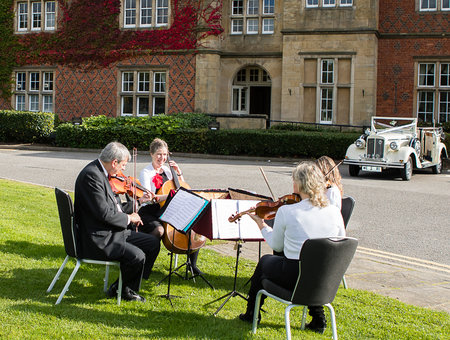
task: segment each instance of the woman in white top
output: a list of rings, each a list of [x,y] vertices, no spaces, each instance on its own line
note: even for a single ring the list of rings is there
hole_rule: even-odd
[[[339,209],[341,209],[342,203],[343,191],[343,187],[341,183],[341,175],[338,168],[335,163],[330,157],[326,156],[322,156],[316,160],[316,163],[324,175],[325,177],[327,187],[326,192],[327,197],[329,200],[331,205],[335,205]]]
[[[302,162],[293,171],[293,191],[301,196],[301,202],[288,205],[281,206],[276,214],[272,229],[260,218],[255,214],[250,215],[257,224],[270,247],[277,252],[284,252],[283,256],[265,254],[260,260],[251,279],[251,285],[248,297],[247,309],[245,314],[240,314],[239,318],[244,321],[252,322],[255,302],[257,292],[262,289],[261,280],[266,278],[287,289],[293,290],[297,280],[299,272],[298,261],[302,245],[307,239],[340,236],[345,236],[345,230],[341,214],[337,207],[330,205],[325,194],[325,183],[323,174],[313,162]],[[306,326],[310,329],[323,333],[326,326],[323,306],[309,306],[310,314],[314,319]]]
[[[152,158],[152,162],[140,172],[139,179],[142,186],[155,193],[162,187],[165,182],[173,179],[172,173],[169,167],[172,167],[177,175],[180,181],[184,181],[181,169],[175,161],[170,159],[168,167],[166,164],[168,157],[169,151],[167,143],[163,139],[155,138],[150,145],[150,154]],[[158,219],[161,214],[159,203],[142,205],[138,212],[142,220],[143,224],[139,229],[140,231],[152,234],[162,239],[164,232],[163,223]],[[200,274],[202,273],[197,266],[198,251],[189,254],[191,268],[194,274]],[[168,196],[160,195],[156,195],[157,202],[165,200]]]

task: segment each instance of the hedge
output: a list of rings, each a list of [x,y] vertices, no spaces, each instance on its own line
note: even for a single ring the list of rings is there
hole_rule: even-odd
[[[162,138],[169,144],[171,151],[177,152],[225,155],[243,155],[269,157],[318,157],[322,155],[327,155],[334,158],[343,158],[347,148],[361,134],[357,133],[345,133],[339,134],[332,132],[287,131],[265,130],[223,130],[195,129],[184,129],[158,132],[130,126],[112,126],[96,127],[81,125],[74,125],[66,123],[57,127],[55,136],[57,146],[80,148],[103,148],[109,141],[118,140],[129,148],[135,147],[139,150],[148,150],[150,142],[156,137]]]
[[[45,143],[50,141],[51,135],[54,130],[54,114],[45,112],[28,112],[8,110],[0,110],[0,141],[5,142],[20,142],[24,143],[39,142]]]

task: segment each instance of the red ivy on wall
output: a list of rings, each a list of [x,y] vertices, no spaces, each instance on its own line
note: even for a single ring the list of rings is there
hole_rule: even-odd
[[[59,5],[59,19],[57,32],[51,33],[32,33],[19,36],[20,51],[17,55],[17,61],[18,65],[35,64],[68,64],[78,67],[105,67],[112,63],[135,54],[151,53],[175,50],[194,50],[199,47],[203,38],[212,35],[219,35],[222,31],[221,22],[222,0],[171,0],[169,25],[166,27],[134,30],[120,29],[119,24],[119,18],[121,6],[121,0],[97,0],[93,1],[85,0],[57,0]]]

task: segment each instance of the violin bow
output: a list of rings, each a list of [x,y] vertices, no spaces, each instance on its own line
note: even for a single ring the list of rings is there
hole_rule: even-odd
[[[137,167],[137,148],[135,147],[134,146],[132,151],[133,151],[132,155],[133,159],[133,175],[134,179],[136,179]],[[136,197],[137,199],[136,190],[136,185],[132,185],[133,191],[133,198],[132,196],[133,202],[133,212],[136,213],[137,211],[137,204]],[[136,233],[138,230],[138,228],[136,224]]]
[[[269,184],[266,176],[262,167],[259,167],[260,170],[267,185],[272,197],[273,201],[276,201],[275,195],[273,193]]]
[[[325,178],[336,168],[343,163],[343,160],[341,160],[341,161],[334,165],[324,176]]]

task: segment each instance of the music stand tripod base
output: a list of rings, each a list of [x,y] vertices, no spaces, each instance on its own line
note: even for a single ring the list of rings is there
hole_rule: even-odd
[[[240,255],[242,245],[239,240],[236,244],[236,257],[235,272],[234,279],[233,290],[226,294],[212,301],[205,304],[205,306],[221,300],[225,298],[225,300],[220,306],[213,314],[215,317],[218,313],[229,300],[233,297],[238,296],[242,298],[247,301],[248,299],[241,294],[236,290],[237,278],[238,269],[239,261],[239,253]]]

